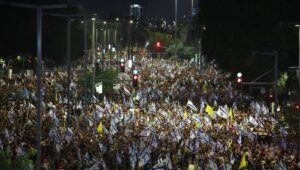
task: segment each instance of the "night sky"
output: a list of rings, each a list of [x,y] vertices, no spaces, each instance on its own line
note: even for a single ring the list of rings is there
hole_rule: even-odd
[[[133,3],[137,3],[142,5],[143,9],[142,10],[142,16],[145,17],[162,17],[166,18],[170,20],[174,19],[174,8],[175,0],[134,0],[136,1],[130,0],[78,0],[76,1],[80,4],[89,12],[97,13],[98,15],[106,17],[107,16],[124,16],[124,17],[128,16],[129,12],[129,5]],[[185,15],[190,15],[191,7],[191,0],[178,0],[178,18],[182,18]],[[194,6],[196,7],[198,3],[198,0],[194,0]]]

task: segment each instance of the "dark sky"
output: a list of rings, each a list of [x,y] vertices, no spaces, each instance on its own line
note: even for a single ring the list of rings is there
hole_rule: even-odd
[[[174,19],[174,8],[175,0],[134,0],[136,1],[130,0],[77,0],[78,3],[83,5],[83,6],[87,11],[88,12],[92,12],[97,13],[102,16],[128,16],[129,12],[129,5],[132,3],[137,3],[141,4],[143,8],[142,11],[142,16],[153,17],[163,17],[169,19]],[[184,16],[185,15],[190,15],[191,7],[191,1],[193,0],[178,0],[178,18],[180,18]],[[198,2],[198,0],[194,0],[195,7],[197,6]]]

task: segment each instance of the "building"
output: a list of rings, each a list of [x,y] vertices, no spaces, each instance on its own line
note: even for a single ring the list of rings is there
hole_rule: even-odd
[[[136,19],[137,20],[139,20],[141,17],[141,9],[142,7],[138,4],[131,4],[130,7],[130,16]]]

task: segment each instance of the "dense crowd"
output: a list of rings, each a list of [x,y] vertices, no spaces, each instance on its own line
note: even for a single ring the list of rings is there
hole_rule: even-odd
[[[175,61],[159,59],[155,60],[143,59],[136,63],[135,68],[140,71],[139,88],[133,88],[131,84],[131,72],[120,73],[118,80],[119,86],[114,88],[114,95],[101,98],[94,97],[86,106],[83,100],[83,88],[78,74],[73,71],[72,80],[70,85],[71,99],[67,99],[67,91],[68,87],[66,73],[49,73],[44,76],[42,94],[43,98],[42,107],[42,164],[44,169],[189,169],[295,169],[300,168],[300,158],[299,145],[287,142],[288,131],[283,117],[274,114],[263,101],[255,101],[252,97],[237,93],[230,80],[230,74],[222,72],[214,63],[208,63],[200,70],[196,67],[186,62],[180,63]],[[24,75],[15,75],[11,80],[0,79],[1,90],[0,95],[1,100],[0,127],[0,150],[9,153],[13,159],[27,155],[35,151],[35,138],[36,94],[35,78],[29,78]],[[68,114],[68,100],[70,100],[70,110]],[[33,154],[29,157],[35,162]]]

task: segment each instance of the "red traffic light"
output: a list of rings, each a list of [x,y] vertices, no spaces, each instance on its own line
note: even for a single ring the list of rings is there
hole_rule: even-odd
[[[121,63],[120,64],[120,68],[121,72],[125,72],[125,66],[123,62]]]
[[[242,83],[242,78],[237,78],[237,83],[240,84]]]
[[[161,46],[160,42],[157,42],[156,45],[157,48],[160,48]]]
[[[137,80],[138,78],[137,74],[136,76],[135,74],[133,77],[134,80]]]

